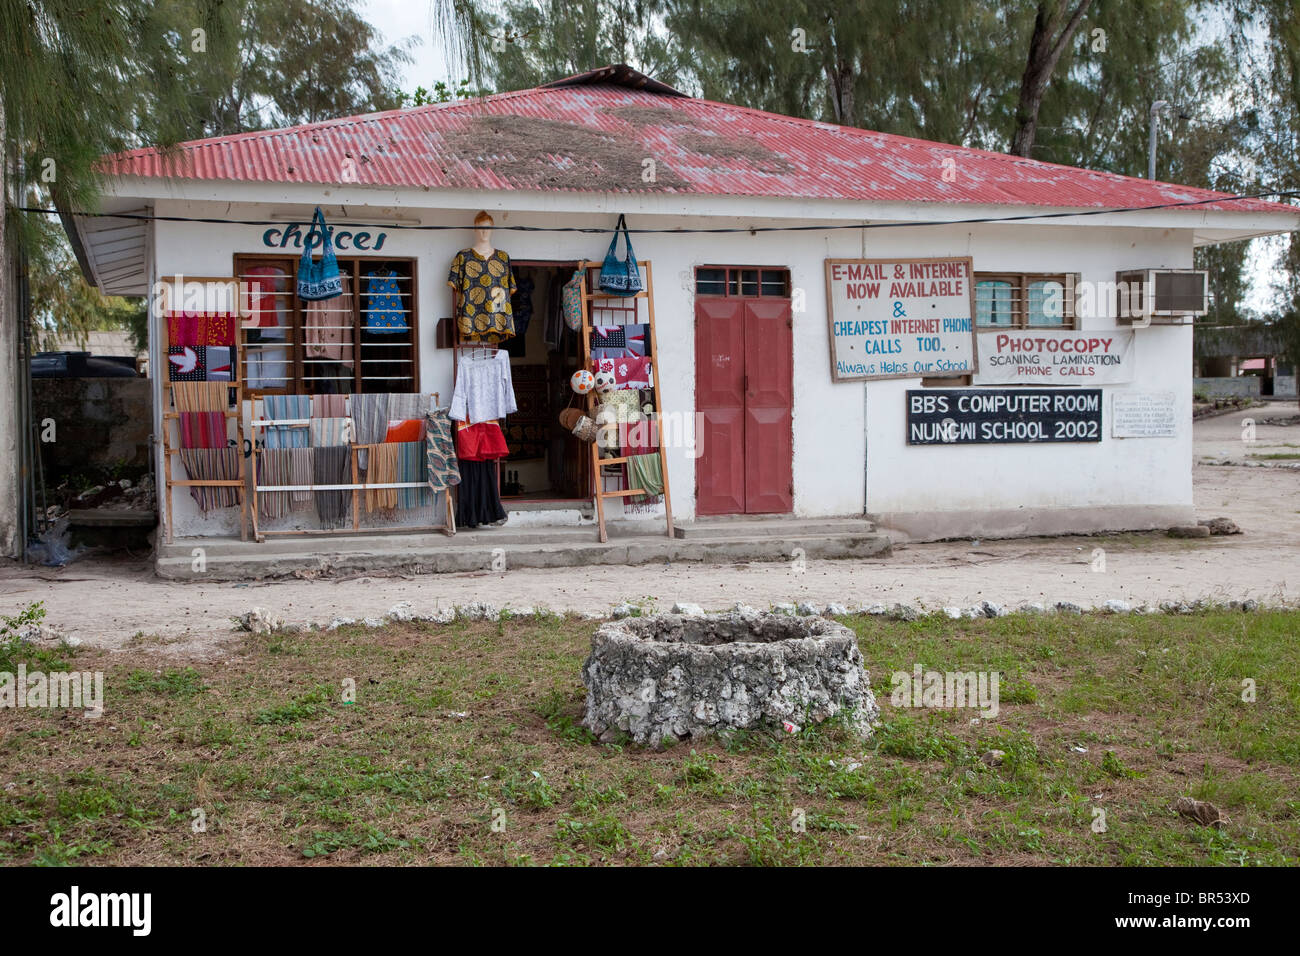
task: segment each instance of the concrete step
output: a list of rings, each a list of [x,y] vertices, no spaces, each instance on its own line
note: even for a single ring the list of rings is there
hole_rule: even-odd
[[[762,536],[821,535],[835,535],[873,533],[876,529],[874,523],[861,515],[826,519],[804,519],[788,516],[757,517],[737,516],[731,517],[698,519],[692,522],[675,525],[675,536],[685,539],[724,539],[738,536],[755,537]]]
[[[892,553],[890,537],[874,533],[852,534],[803,534],[793,527],[789,536],[765,534],[690,540],[642,533],[620,535],[611,531],[609,543],[599,543],[592,528],[558,529],[569,532],[556,540],[556,529],[547,529],[553,541],[512,542],[487,537],[491,532],[465,532],[450,538],[440,535],[397,535],[311,539],[280,539],[264,543],[229,541],[192,541],[161,546],[155,564],[161,577],[179,580],[241,580],[287,576],[302,572],[360,572],[387,569],[406,569],[422,572],[447,573],[504,570],[515,568],[573,567],[588,565],[635,565],[671,562],[733,563],[848,558],[885,557]],[[203,570],[195,570],[194,547],[203,547]],[[481,536],[470,541],[469,533]]]

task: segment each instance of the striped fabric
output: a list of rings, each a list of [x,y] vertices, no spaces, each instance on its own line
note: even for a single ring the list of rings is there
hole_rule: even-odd
[[[353,418],[313,418],[309,424],[310,442],[311,447],[318,448],[335,447],[350,444],[354,439]]]
[[[397,482],[397,464],[399,444],[372,444],[367,449],[369,462],[366,472],[366,484],[388,484]],[[397,507],[398,489],[388,489],[367,490],[365,494],[366,512],[391,511]]]
[[[307,448],[296,448],[286,450],[291,462],[289,483],[295,485],[313,485],[313,449]],[[312,501],[312,492],[308,490],[290,492],[292,507],[296,510],[307,507]]]
[[[351,449],[347,444],[313,449],[312,468],[314,485],[351,484]],[[314,491],[317,512],[323,527],[330,528],[339,526],[349,517],[352,491]]]
[[[342,394],[327,394],[311,396],[311,416],[318,418],[341,418],[348,417],[347,404],[347,396]]]
[[[309,396],[293,395],[269,395],[263,397],[263,416],[269,420],[297,420],[311,417],[311,401]],[[265,427],[265,448],[270,449],[304,448],[308,446],[308,433],[306,427],[277,425]]]
[[[391,393],[388,398],[387,412],[389,420],[405,420],[422,418],[430,409],[432,397],[431,393]]]
[[[644,504],[658,501],[663,493],[664,485],[660,457],[658,453],[653,453],[630,456],[627,466],[628,488],[643,490],[647,494],[630,496],[633,503]]]
[[[221,382],[171,382],[174,405],[179,412],[204,412],[225,411],[229,404],[229,384]]]
[[[386,433],[389,419],[389,395],[385,393],[352,395],[352,416],[356,424],[357,443],[365,445],[381,443]]]
[[[397,489],[397,507],[401,509],[414,509],[426,506],[430,500],[430,492],[427,485],[427,467],[425,445],[422,441],[395,443],[391,446],[397,449],[396,473],[398,482],[405,483],[420,482],[424,487]]]
[[[388,409],[390,395],[387,393],[352,395],[352,416],[355,426],[355,442],[360,445],[371,445],[383,442],[387,432],[389,418]],[[363,450],[357,458],[362,469],[369,467],[367,452]]]
[[[295,483],[293,477],[295,449],[266,449],[257,456],[258,468],[257,482],[259,486],[272,485],[286,485]],[[259,513],[266,518],[279,518],[289,513],[292,505],[290,491],[261,491],[259,495]]]
[[[239,479],[239,450],[231,448],[223,449],[180,449],[179,456],[191,481],[235,480]],[[209,487],[191,486],[190,493],[203,512],[238,504],[238,487]]]
[[[225,412],[178,412],[182,448],[201,448],[210,449],[227,448],[228,438]]]

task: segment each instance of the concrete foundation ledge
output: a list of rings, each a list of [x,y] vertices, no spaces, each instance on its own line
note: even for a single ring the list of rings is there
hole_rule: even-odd
[[[1165,506],[1116,506],[1084,508],[1038,509],[1009,509],[986,511],[883,512],[869,514],[870,518],[886,533],[896,529],[915,542],[935,541],[958,538],[991,539],[1114,532],[1164,530],[1174,526],[1195,524],[1195,511],[1191,505],[1169,505]]]
[[[284,540],[263,544],[225,539],[190,539],[159,547],[154,564],[160,577],[173,580],[235,581],[401,569],[415,573],[456,573],[533,568],[696,562],[721,564],[808,559],[887,557],[894,546],[889,536],[876,532],[827,533],[819,528],[803,533],[794,525],[781,535],[738,533],[733,536],[683,539],[647,534],[610,535],[608,543],[598,543],[592,529],[562,529],[547,533],[533,532],[492,538],[490,532],[456,537],[404,535],[324,540],[298,539],[291,545]]]

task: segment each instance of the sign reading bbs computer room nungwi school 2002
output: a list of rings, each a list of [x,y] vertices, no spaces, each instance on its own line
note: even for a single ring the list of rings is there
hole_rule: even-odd
[[[826,272],[832,379],[838,381],[919,377],[958,377],[978,370],[974,325],[974,298],[971,257],[910,259],[826,259]]]
[[[922,389],[906,391],[907,439],[909,445],[1082,442],[1100,442],[1102,438],[1102,393],[1100,389],[1059,388],[1053,389],[1016,387],[1000,389]]]

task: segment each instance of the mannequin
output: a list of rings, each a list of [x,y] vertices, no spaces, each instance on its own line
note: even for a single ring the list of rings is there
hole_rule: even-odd
[[[517,291],[509,255],[492,244],[493,218],[485,211],[481,211],[474,219],[474,244],[458,252],[452,263],[447,282],[456,294],[456,318],[461,344],[497,344],[516,335],[510,299]]]
[[[497,460],[509,453],[498,419],[516,410],[507,354],[503,351],[470,362],[463,356],[459,365],[451,415],[457,420],[456,433],[461,481],[457,495],[457,525],[463,527],[490,527],[504,523],[508,517],[501,503],[497,481]],[[510,299],[517,290],[509,255],[492,244],[493,219],[485,210],[474,218],[474,243],[456,254],[447,281],[454,293],[459,344],[495,345],[516,335]],[[466,396],[463,409],[457,409],[457,397]]]
[[[485,259],[489,258],[495,250],[492,244],[492,231],[494,224],[493,217],[482,210],[474,220],[474,230],[475,242],[471,248]]]

